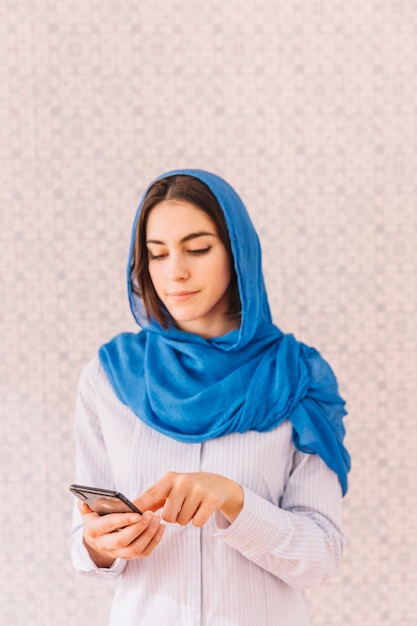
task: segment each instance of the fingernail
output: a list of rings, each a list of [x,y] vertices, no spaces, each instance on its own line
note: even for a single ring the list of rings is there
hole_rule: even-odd
[[[137,514],[135,514],[129,518],[129,521],[133,523],[137,522],[141,520],[141,516]]]
[[[157,526],[160,522],[161,521],[159,516],[155,515],[152,521],[151,524],[153,527]]]

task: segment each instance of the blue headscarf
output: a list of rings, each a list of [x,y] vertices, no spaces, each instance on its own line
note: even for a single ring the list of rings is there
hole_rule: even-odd
[[[133,250],[137,223],[146,193],[142,199],[134,221],[128,266],[128,292],[132,313],[143,330],[138,333],[122,333],[101,347],[99,353],[101,363],[119,400],[130,408],[138,418],[161,433],[182,442],[199,443],[235,432],[243,433],[249,430],[264,432],[274,429],[288,418],[293,426],[293,442],[297,449],[310,454],[317,453],[338,476],[344,495],[347,490],[347,474],[350,468],[350,459],[343,442],[345,432],[342,419],[346,413],[333,371],[317,351],[299,342],[290,334],[283,334],[272,322],[261,268],[261,249],[257,235],[243,202],[231,186],[218,176],[199,170],[176,170],[163,175],[156,180],[176,175],[191,175],[207,185],[214,195],[223,211],[230,238],[242,307],[240,328],[218,337],[207,339],[179,330],[172,325],[166,331],[156,320],[147,318],[142,301],[133,291],[131,271]]]

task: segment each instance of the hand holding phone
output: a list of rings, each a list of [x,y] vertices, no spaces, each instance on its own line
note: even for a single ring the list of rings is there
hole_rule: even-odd
[[[111,566],[115,559],[120,558],[127,560],[145,557],[151,553],[161,541],[165,528],[159,516],[150,511],[143,513],[120,492],[77,485],[71,485],[70,490],[83,502],[87,504],[91,511],[81,511],[84,527],[83,537],[85,545],[93,562],[100,568],[107,568]]]

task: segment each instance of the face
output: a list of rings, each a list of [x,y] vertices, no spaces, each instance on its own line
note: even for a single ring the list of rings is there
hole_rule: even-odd
[[[150,212],[147,222],[146,235],[148,254],[149,272],[155,291],[175,321],[178,328],[208,338],[222,335],[237,327],[239,323],[225,315],[229,306],[227,291],[231,277],[231,270],[227,250],[218,235],[215,224],[207,214],[196,206],[186,201],[178,200],[166,200],[156,205]]]

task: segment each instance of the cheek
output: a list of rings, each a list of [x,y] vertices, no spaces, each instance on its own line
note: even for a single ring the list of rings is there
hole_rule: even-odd
[[[220,279],[218,282],[219,289],[226,291],[230,283],[231,277],[231,272],[230,263],[227,255],[225,258],[219,259],[216,275],[220,277]]]

